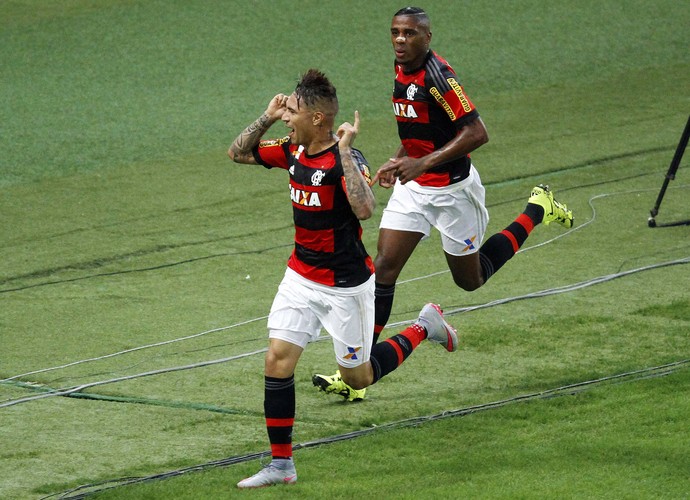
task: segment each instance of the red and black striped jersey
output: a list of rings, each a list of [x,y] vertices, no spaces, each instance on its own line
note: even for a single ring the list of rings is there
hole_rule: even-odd
[[[456,136],[462,127],[479,116],[478,112],[464,91],[453,68],[439,55],[430,50],[423,65],[412,73],[405,73],[400,65],[396,65],[396,75],[392,103],[398,126],[398,132],[403,146],[410,157],[419,158],[441,148]],[[414,180],[421,185],[430,186],[445,186],[461,181],[469,175],[470,165],[469,154],[468,156],[434,167]]]
[[[322,152],[311,156],[291,142],[289,137],[262,141],[253,150],[254,157],[258,163],[268,168],[276,167],[288,170],[290,178],[289,186],[295,229],[295,247],[288,261],[288,267],[307,279],[327,286],[344,287],[354,287],[366,282],[374,272],[373,262],[361,241],[362,229],[359,221],[353,212],[347,198],[344,174],[337,144]],[[359,150],[352,149],[355,162],[364,176],[369,178],[369,171],[366,160]]]

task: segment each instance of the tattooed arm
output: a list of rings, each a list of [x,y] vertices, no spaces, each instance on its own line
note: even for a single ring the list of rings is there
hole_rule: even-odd
[[[257,163],[251,151],[260,141],[265,132],[277,121],[281,118],[285,109],[285,104],[288,98],[283,94],[278,94],[272,99],[264,113],[244,130],[240,134],[234,141],[228,150],[228,154],[231,159],[237,163],[253,164]]]
[[[360,171],[352,155],[351,145],[359,129],[359,113],[355,110],[355,117],[354,126],[347,122],[339,127],[337,134],[340,139],[338,144],[345,180],[348,200],[354,213],[358,219],[363,220],[370,218],[373,214],[375,206],[375,199],[372,191],[367,181]]]

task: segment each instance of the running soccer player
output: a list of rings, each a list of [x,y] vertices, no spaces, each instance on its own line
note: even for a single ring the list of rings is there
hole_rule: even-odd
[[[394,14],[390,31],[395,57],[395,81],[392,101],[401,144],[394,156],[377,171],[374,181],[387,188],[395,187],[381,218],[377,252],[374,263],[376,271],[374,343],[378,338],[391,314],[396,282],[400,273],[420,241],[429,236],[432,226],[440,232],[444,253],[455,284],[466,291],[476,290],[515,255],[535,226],[555,222],[567,228],[573,226],[573,214],[566,206],[556,201],[548,186],[540,185],[533,188],[525,210],[508,226],[482,243],[490,216],[485,206],[485,190],[469,154],[488,141],[487,130],[474,105],[465,92],[455,72],[445,59],[429,48],[432,36],[429,16],[419,7],[407,7]],[[312,382],[325,392],[346,396],[350,390],[337,372],[334,376],[315,374]]]
[[[265,379],[264,401],[265,419],[273,460],[254,475],[239,482],[238,488],[251,488],[296,482],[297,476],[293,460],[292,439],[296,402],[294,376],[295,367],[308,342],[317,338],[322,327],[331,335],[342,379],[354,391],[367,387],[397,368],[424,339],[440,344],[450,353],[457,349],[457,337],[454,328],[445,321],[439,307],[431,303],[424,306],[416,323],[382,343],[373,344],[374,306],[374,265],[361,240],[362,228],[359,221],[371,217],[375,205],[365,158],[352,144],[359,129],[359,116],[356,111],[354,124],[344,123],[333,133],[334,120],[338,110],[337,91],[323,73],[312,69],[304,74],[291,95],[278,94],[270,102],[265,112],[236,138],[227,154],[236,162],[286,170],[289,174],[289,187],[295,227],[295,246],[268,317],[269,345],[265,360]],[[291,130],[285,138],[262,141],[262,136],[279,119]]]

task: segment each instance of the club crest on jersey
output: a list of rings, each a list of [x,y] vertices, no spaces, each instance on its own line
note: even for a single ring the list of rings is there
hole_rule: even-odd
[[[408,118],[417,118],[418,116],[413,106],[414,105],[398,102],[393,103],[394,110],[394,114],[399,117]]]
[[[294,186],[290,186],[290,193],[292,202],[296,204],[308,207],[321,207],[321,202],[320,197],[318,192],[311,192],[300,189],[295,188]]]
[[[409,100],[414,100],[415,95],[418,91],[418,87],[413,83],[408,87],[406,93],[408,101]]]
[[[325,174],[322,170],[318,170],[312,175],[311,180],[312,185],[316,186],[320,186],[322,181],[325,176]]]

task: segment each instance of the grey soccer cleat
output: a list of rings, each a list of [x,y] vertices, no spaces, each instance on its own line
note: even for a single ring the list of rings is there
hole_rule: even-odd
[[[420,313],[417,323],[424,327],[427,332],[427,339],[432,342],[440,344],[449,352],[454,352],[458,346],[458,339],[456,329],[446,322],[443,316],[441,308],[437,305],[432,303],[428,303],[423,308]]]
[[[263,487],[281,484],[294,484],[297,480],[297,475],[293,462],[285,469],[275,466],[272,462],[265,466],[257,473],[237,483],[237,487],[242,489]]]

